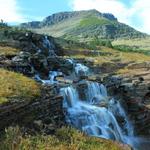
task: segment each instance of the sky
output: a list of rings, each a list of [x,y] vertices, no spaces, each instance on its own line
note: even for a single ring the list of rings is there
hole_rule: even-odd
[[[150,21],[149,17],[150,11],[150,0],[0,0],[0,19],[2,19],[6,22],[11,24],[14,23],[18,23],[32,21],[40,21],[45,18],[45,17],[57,12],[66,11],[82,10],[95,9],[103,13],[111,13],[115,15],[118,19],[120,22],[125,23],[131,26],[140,31],[150,34]]]

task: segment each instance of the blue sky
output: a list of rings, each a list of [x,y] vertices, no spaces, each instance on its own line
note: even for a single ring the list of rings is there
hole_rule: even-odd
[[[37,20],[41,19],[40,20],[49,15],[57,12],[66,11],[70,11],[72,10],[70,6],[69,8],[69,0],[27,0],[29,1],[25,0],[18,0],[18,3],[19,7],[24,8],[21,11],[21,13],[25,14],[27,20]]]
[[[17,23],[35,20],[41,20],[45,17],[54,13],[63,11],[82,10],[86,10],[95,8],[101,12],[107,12],[112,13],[117,17],[119,21],[127,24],[139,30],[150,34],[150,23],[149,19],[150,9],[150,0],[0,0],[0,18],[9,23]]]

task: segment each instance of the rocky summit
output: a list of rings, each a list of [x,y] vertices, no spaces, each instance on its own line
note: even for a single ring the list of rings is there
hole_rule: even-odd
[[[47,17],[42,21],[38,21],[26,23],[21,24],[20,27],[32,30],[38,33],[47,34],[57,37],[62,37],[68,39],[72,39],[81,40],[85,39],[87,40],[95,37],[102,38],[112,39],[121,38],[137,38],[146,37],[147,35],[140,32],[125,24],[118,22],[117,18],[112,14],[108,13],[101,13],[98,11],[94,9],[95,10],[81,11],[67,12],[63,12],[57,13]]]

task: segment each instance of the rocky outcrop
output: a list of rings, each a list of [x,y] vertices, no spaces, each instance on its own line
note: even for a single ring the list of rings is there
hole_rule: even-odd
[[[53,25],[62,21],[64,21],[68,19],[70,19],[74,17],[79,17],[81,15],[85,15],[87,13],[91,13],[97,15],[97,16],[106,18],[113,21],[117,21],[117,19],[113,14],[107,13],[101,13],[94,9],[93,10],[85,11],[81,11],[67,12],[63,12],[57,13],[47,17],[42,21],[41,22],[39,21],[35,21],[26,23],[22,23],[20,26],[24,28],[41,28],[45,26],[48,26]]]
[[[21,49],[21,51],[28,52],[32,54],[38,53],[43,54],[47,56],[51,56],[56,55],[54,54],[60,55],[62,54],[61,49],[55,42],[53,37],[49,36],[42,35],[33,33],[28,31],[23,31],[17,30],[19,31],[8,30],[4,30],[4,32],[0,34],[3,34],[3,39],[7,39],[1,44],[6,45]]]
[[[49,71],[60,71],[65,74],[67,75],[71,73],[73,69],[73,64],[68,61],[65,59],[61,57],[55,56],[46,56],[42,54],[31,54],[28,52],[23,52],[23,51],[18,54],[19,55],[13,56],[8,56],[10,57],[4,56],[0,56],[0,67],[17,72],[23,73],[25,75],[30,77],[34,77],[34,75],[38,74],[44,79],[46,79],[48,77],[49,73]]]
[[[89,57],[94,56],[92,57],[99,56],[109,56],[112,54],[108,52],[102,52],[99,50],[75,50],[65,49],[64,51],[64,55],[70,56],[74,55],[72,56],[78,55],[91,56]]]
[[[150,125],[150,73],[149,66],[150,64],[147,62],[142,63],[136,64],[136,63],[128,65],[127,68],[130,70],[126,73],[121,75],[114,76],[110,78],[109,77],[109,82],[107,79],[107,85],[112,93],[112,95],[116,95],[121,99],[122,99],[126,109],[130,117],[130,118],[135,126],[135,130],[137,134],[146,135],[146,136],[150,136],[150,129],[149,131]]]
[[[150,68],[150,62],[148,62],[144,61],[146,62],[133,63],[130,64],[126,67],[129,69],[145,69],[149,70]]]
[[[48,87],[44,87],[42,91],[42,95],[38,98],[31,101],[25,100],[22,102],[18,102],[20,101],[16,97],[16,102],[0,105],[0,119],[1,121],[0,126],[0,130],[2,130],[7,127],[11,125],[18,125],[29,128],[31,130],[44,131],[42,132],[50,133],[54,132],[56,128],[57,128],[65,124],[63,111],[62,107],[62,103],[63,99],[62,96],[57,95],[58,90],[57,86],[50,86]]]

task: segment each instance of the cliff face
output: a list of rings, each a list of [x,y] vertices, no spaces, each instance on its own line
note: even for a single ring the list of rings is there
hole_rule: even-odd
[[[109,88],[112,93],[112,95],[115,95],[121,99],[123,104],[125,105],[125,107],[130,119],[134,125],[135,127],[135,133],[139,135],[144,135],[149,137],[150,135],[150,129],[149,131],[150,125],[150,78],[149,73],[150,75],[150,63],[148,62],[145,62],[141,63],[132,63],[126,66],[126,71],[122,69],[120,74],[116,76],[112,76],[109,80],[106,81]],[[122,72],[125,71],[124,73]]]

